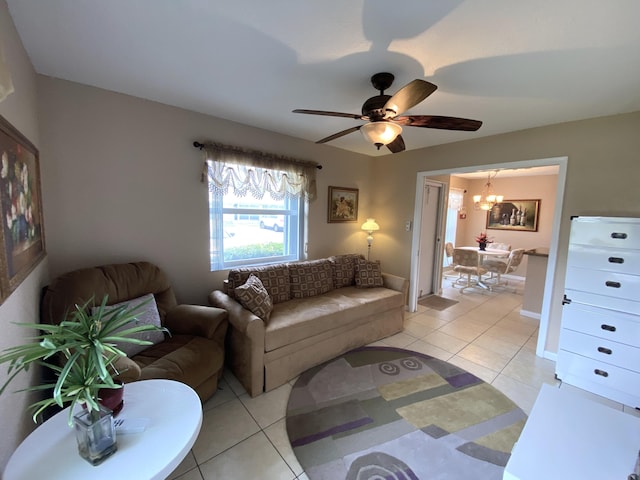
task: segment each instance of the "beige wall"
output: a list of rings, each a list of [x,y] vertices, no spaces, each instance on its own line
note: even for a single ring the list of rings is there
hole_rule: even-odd
[[[9,14],[5,0],[0,0],[0,45],[3,49],[6,62],[11,74],[15,91],[0,103],[0,114],[11,123],[35,145],[39,147],[39,137],[37,117],[36,75],[23,48]],[[30,322],[37,321],[40,289],[47,282],[48,274],[47,260],[45,258],[38,266],[9,297],[0,307],[0,350],[29,341],[28,337],[32,332],[17,326],[13,322]],[[30,385],[37,371],[32,371],[15,379],[6,392],[0,398],[0,471],[3,470],[10,456],[20,442],[35,426],[25,409],[35,400],[26,394],[13,392]],[[7,381],[6,364],[0,368],[0,386]]]
[[[488,165],[527,160],[568,156],[567,176],[562,213],[557,267],[555,271],[554,293],[551,302],[551,318],[545,348],[554,353],[557,349],[563,287],[571,215],[640,216],[640,204],[637,185],[640,171],[638,156],[640,149],[640,111],[628,114],[598,118],[543,127],[439,146],[374,159],[374,182],[379,190],[374,207],[378,218],[386,225],[386,236],[378,235],[379,257],[384,264],[392,264],[394,273],[406,276],[410,273],[411,236],[403,228],[404,220],[413,218],[416,176],[418,172],[446,170],[457,167]]]
[[[468,192],[465,196],[465,204],[467,211],[467,219],[457,221],[461,231],[457,238],[461,245],[475,245],[475,237],[481,232],[486,231],[490,239],[497,243],[511,244],[512,249],[519,248],[529,249],[550,246],[556,199],[557,175],[546,175],[526,177],[509,177],[502,178],[498,177],[492,181],[492,186],[495,193],[504,195],[506,200],[525,199],[541,199],[540,206],[538,228],[536,232],[511,231],[507,230],[486,229],[486,212],[482,210],[474,210],[473,195],[481,192],[487,180],[474,179],[467,182],[467,187]],[[514,275],[521,276],[526,276],[527,263],[528,259],[526,255],[521,264]]]
[[[209,272],[209,235],[207,189],[200,181],[202,154],[192,146],[194,140],[210,140],[318,162],[324,166],[317,174],[318,198],[310,204],[308,258],[318,258],[340,252],[366,252],[366,234],[359,229],[365,217],[371,214],[370,161],[368,157],[343,151],[327,145],[320,145],[141,99],[49,77],[39,76],[41,139],[43,194],[47,202],[45,220],[52,278],[73,269],[106,263],[149,260],[166,270],[174,285],[179,301],[205,304],[209,291],[221,287],[226,272]],[[327,224],[327,194],[329,185],[360,189],[359,223]]]

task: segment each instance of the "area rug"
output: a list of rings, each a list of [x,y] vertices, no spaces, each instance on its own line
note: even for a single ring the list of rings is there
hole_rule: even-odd
[[[450,299],[436,295],[429,295],[418,299],[418,304],[423,306],[441,311],[460,302]]]
[[[502,393],[473,375],[451,364],[420,353],[388,347],[364,347],[352,351],[303,373],[295,383],[288,402],[286,417],[286,429],[296,457],[310,480],[354,480],[377,479],[400,480],[470,479],[495,480],[501,479],[512,448],[519,436],[526,420],[526,414]]]

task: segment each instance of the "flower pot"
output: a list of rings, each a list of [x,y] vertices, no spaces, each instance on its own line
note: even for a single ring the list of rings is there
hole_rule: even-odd
[[[100,410],[90,412],[86,410],[81,411],[73,417],[74,428],[80,456],[95,466],[103,462],[104,460],[117,451],[116,434],[113,419],[112,411],[100,405]]]
[[[119,388],[103,388],[98,391],[98,399],[99,403],[108,409],[112,410],[113,417],[116,417],[122,409],[123,405],[124,383],[122,382],[115,382],[120,383],[121,387]]]
[[[485,242],[479,242],[479,250],[481,251],[485,251],[486,249],[487,243]]]

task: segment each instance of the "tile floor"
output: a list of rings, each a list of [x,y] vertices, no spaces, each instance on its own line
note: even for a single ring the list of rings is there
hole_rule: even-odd
[[[442,295],[460,302],[442,311],[438,311],[420,306],[417,312],[406,314],[404,331],[371,345],[386,345],[418,351],[452,363],[474,374],[503,392],[526,412],[530,412],[542,383],[559,385],[554,376],[554,362],[535,355],[539,321],[520,315],[523,282],[510,280],[509,285],[515,287],[515,292],[480,292],[469,290],[462,293],[445,280]],[[288,397],[294,381],[256,398],[251,398],[228,370],[220,384],[220,389],[204,406],[203,423],[200,434],[191,452],[169,478],[184,480],[210,480],[223,478],[284,480],[307,479],[292,451],[287,438],[284,419]],[[586,393],[597,400],[621,409],[622,405]]]

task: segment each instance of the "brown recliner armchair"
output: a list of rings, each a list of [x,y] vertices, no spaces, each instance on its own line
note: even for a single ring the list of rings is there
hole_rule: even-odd
[[[148,379],[169,379],[183,382],[195,390],[203,403],[216,392],[218,381],[223,372],[225,335],[228,327],[226,310],[212,307],[192,305],[178,305],[173,290],[165,273],[158,267],[148,262],[105,265],[73,271],[60,276],[44,289],[41,307],[41,323],[57,324],[74,310],[74,305],[82,305],[93,298],[98,305],[106,293],[109,297],[107,304],[111,305],[135,299],[153,293],[162,325],[169,330],[170,335],[165,335],[164,340],[148,347],[129,358],[121,358],[116,365],[121,374],[119,378],[126,382]]]

